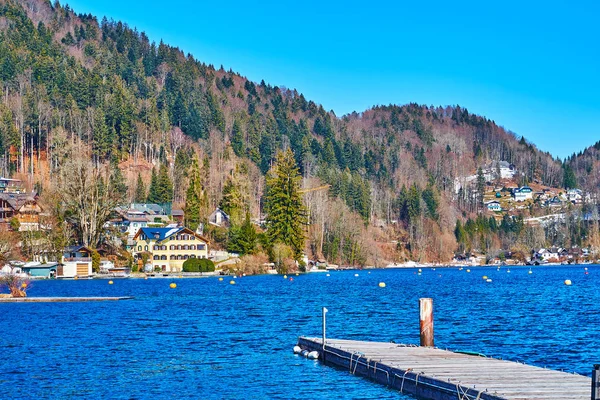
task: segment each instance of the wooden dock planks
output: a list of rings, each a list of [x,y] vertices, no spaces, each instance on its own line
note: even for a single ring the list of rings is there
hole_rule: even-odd
[[[442,400],[491,400],[554,399],[575,400],[590,399],[591,391],[591,379],[584,376],[551,370],[508,361],[470,355],[426,347],[415,347],[391,343],[330,339],[326,339],[326,347],[323,353],[321,338],[300,337],[298,344],[303,348],[318,351],[320,360],[327,364],[336,366],[347,370],[354,374],[362,376],[423,399]]]

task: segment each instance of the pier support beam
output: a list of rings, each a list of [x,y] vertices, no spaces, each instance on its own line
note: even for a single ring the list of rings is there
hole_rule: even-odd
[[[600,364],[595,364],[592,373],[592,391],[591,400],[600,400]]]
[[[433,299],[429,298],[419,298],[420,318],[420,346],[429,347],[434,347],[434,338],[433,315]]]

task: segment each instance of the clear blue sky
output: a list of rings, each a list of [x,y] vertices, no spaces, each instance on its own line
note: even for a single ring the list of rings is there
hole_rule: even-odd
[[[361,111],[378,104],[404,104],[410,102],[432,105],[460,105],[489,118],[556,156],[565,157],[600,140],[600,2],[594,1],[426,1],[370,1],[249,1],[231,0],[226,2],[133,0],[72,0],[67,3],[78,13],[92,13],[100,19],[104,16],[118,20],[147,33],[151,40],[177,46],[204,62],[231,69],[255,81],[293,88],[340,116],[353,111]]]

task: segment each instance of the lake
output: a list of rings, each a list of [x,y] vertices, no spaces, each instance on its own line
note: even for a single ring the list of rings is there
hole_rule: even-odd
[[[229,285],[229,279],[115,279],[112,286],[106,280],[34,281],[28,296],[135,296],[133,300],[114,302],[1,304],[0,345],[3,354],[0,369],[0,392],[4,398],[178,399],[350,399],[409,399],[399,393],[336,369],[293,355],[292,349],[300,335],[321,336],[321,307],[328,307],[327,333],[331,338],[419,343],[418,299],[425,296],[434,298],[435,340],[437,347],[478,352],[491,356],[590,375],[593,364],[600,362],[600,349],[596,340],[600,310],[599,294],[600,266],[587,265],[590,274],[585,275],[584,266],[533,267],[530,275],[528,267],[495,268],[471,267],[471,273],[453,268],[423,268],[420,276],[415,269],[340,271],[289,276],[294,281],[278,276],[239,277],[234,285]],[[481,279],[485,275],[493,280],[490,284]],[[566,278],[572,280],[572,286],[563,285]],[[176,289],[169,289],[170,282],[178,283]],[[378,282],[385,282],[387,287],[379,288]]]

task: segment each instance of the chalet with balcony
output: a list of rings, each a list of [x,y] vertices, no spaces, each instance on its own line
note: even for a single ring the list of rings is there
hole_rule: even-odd
[[[36,231],[40,229],[40,216],[42,209],[37,202],[35,194],[31,194],[0,192],[0,224],[3,224],[8,227],[12,218],[16,218],[19,223],[19,231]]]
[[[132,251],[134,258],[141,260],[145,252],[149,257],[148,263],[152,265],[153,270],[159,270],[165,272],[181,272],[183,269],[183,263],[190,258],[208,258],[208,249],[209,241],[205,238],[188,228],[182,227],[171,227],[161,228],[147,227],[139,230],[134,237],[135,244]]]

